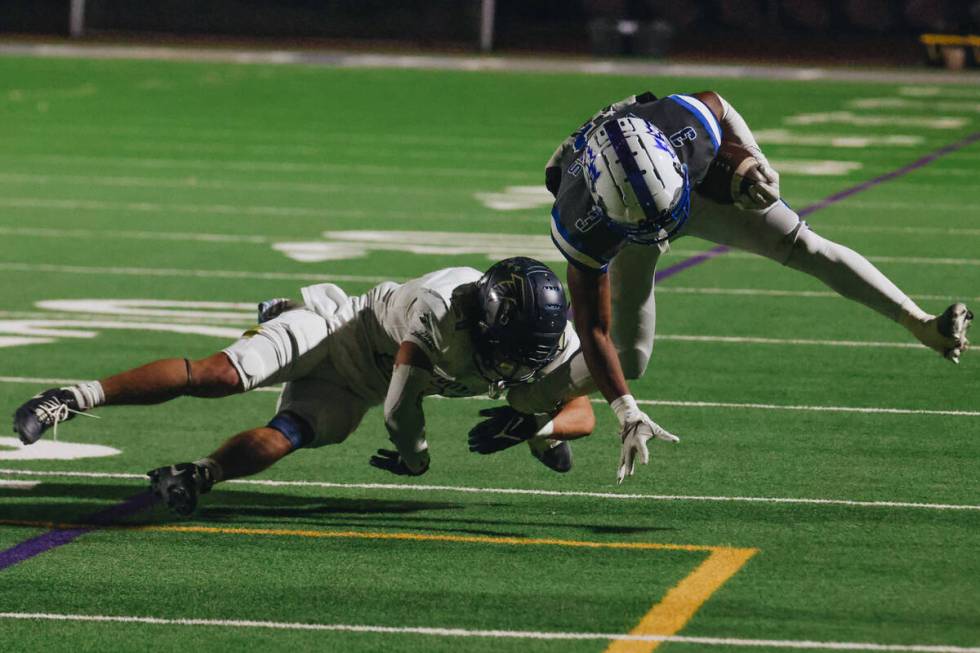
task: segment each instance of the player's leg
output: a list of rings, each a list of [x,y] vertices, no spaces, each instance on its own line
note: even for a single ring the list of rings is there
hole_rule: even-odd
[[[179,515],[188,515],[194,512],[200,495],[209,492],[215,483],[259,473],[296,449],[293,444],[280,430],[267,426],[247,430],[232,437],[208,457],[192,462],[179,463],[151,470],[147,474],[150,479],[151,490]]]
[[[235,435],[206,457],[194,462],[180,463],[148,471],[152,490],[178,514],[189,515],[196,509],[199,495],[209,492],[214,484],[259,473],[298,449],[319,447],[342,442],[355,430],[371,404],[342,387],[318,377],[310,376],[287,383],[284,388],[277,413],[267,426],[251,429]]]
[[[26,445],[37,441],[46,430],[70,419],[75,415],[103,405],[144,405],[157,404],[185,395],[201,397],[221,397],[243,391],[238,375],[225,353],[220,352],[206,358],[193,361],[186,359],[168,359],[156,361],[100,380],[85,382],[66,387],[48,389],[36,395],[17,409],[14,416],[14,430]]]
[[[925,312],[867,259],[849,248],[821,237],[810,229],[787,204],[781,201],[764,210],[743,210],[731,205],[722,205],[701,198],[689,223],[689,234],[767,257],[817,278],[842,296],[858,302],[903,325],[924,344],[955,360],[966,346],[965,332],[972,317],[962,304],[952,306],[943,316],[934,316]]]
[[[655,333],[656,315],[654,285],[656,268],[661,252],[660,246],[653,246],[632,244],[627,246],[614,257],[609,267],[612,313],[611,337],[616,346],[625,377],[630,380],[642,377],[652,354]]]
[[[103,405],[149,405],[162,403],[181,396],[218,398],[279,382],[301,375],[323,357],[317,346],[325,339],[329,331],[326,320],[312,311],[301,309],[288,312],[246,333],[241,339],[224,350],[203,359],[192,361],[181,358],[159,360],[100,380],[86,382],[63,388],[54,388],[43,391],[17,409],[14,416],[14,430],[25,444],[36,442],[46,430],[72,418],[78,414]]]

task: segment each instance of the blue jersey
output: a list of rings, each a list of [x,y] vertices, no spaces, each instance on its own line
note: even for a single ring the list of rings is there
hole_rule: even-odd
[[[638,117],[658,127],[668,138],[681,162],[687,165],[690,182],[694,187],[702,181],[721,142],[721,128],[714,114],[703,102],[691,96],[675,94],[660,100],[648,92],[603,109],[573,134],[556,152],[546,170],[547,185],[556,198],[552,211],[551,234],[553,242],[570,263],[584,269],[605,271],[610,261],[628,242],[608,227],[600,210],[594,203],[588,187],[583,161],[586,141],[593,129],[607,120],[630,116]]]

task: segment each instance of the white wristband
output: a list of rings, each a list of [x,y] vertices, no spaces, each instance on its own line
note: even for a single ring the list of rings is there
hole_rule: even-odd
[[[627,420],[636,416],[640,411],[635,399],[632,395],[627,394],[619,397],[609,404],[619,420],[621,426],[625,424]]]

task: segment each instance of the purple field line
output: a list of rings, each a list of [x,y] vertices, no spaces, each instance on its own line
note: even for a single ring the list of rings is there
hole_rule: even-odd
[[[855,185],[831,195],[798,211],[798,215],[802,218],[862,192],[869,190],[886,182],[899,178],[924,167],[942,157],[962,149],[980,141],[980,132],[975,132],[955,142],[942,147],[902,167],[869,180]],[[718,245],[711,249],[681,261],[660,271],[655,274],[655,281],[661,281],[690,268],[729,252],[733,248],[723,245]]]
[[[101,526],[108,526],[149,507],[157,501],[156,497],[148,492],[142,492],[122,502],[80,520],[90,526],[67,528],[54,528],[42,534],[26,540],[0,552],[0,571],[73,541],[83,535],[96,530]]]

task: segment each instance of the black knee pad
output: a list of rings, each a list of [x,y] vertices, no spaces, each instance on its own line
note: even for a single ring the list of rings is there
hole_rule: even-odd
[[[308,446],[315,438],[315,433],[312,427],[303,419],[294,413],[287,411],[282,411],[275,416],[266,426],[278,431],[289,441],[292,446],[293,450]]]

